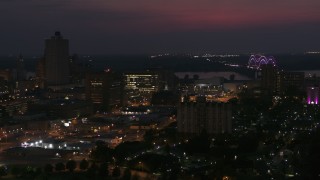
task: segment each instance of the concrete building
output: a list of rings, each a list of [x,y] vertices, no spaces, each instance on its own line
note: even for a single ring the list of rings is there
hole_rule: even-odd
[[[261,66],[261,88],[271,94],[275,92],[276,92],[277,82],[277,67],[272,64],[265,64]]]
[[[41,79],[45,79],[46,74],[45,71],[45,58],[40,58],[37,63],[36,68],[36,76]]]
[[[30,112],[41,113],[45,113],[49,119],[64,118],[72,118],[84,116],[88,116],[93,114],[92,105],[92,104],[85,101],[76,100],[62,99],[50,99],[46,100],[41,100],[28,105],[28,109]]]
[[[119,108],[122,104],[122,84],[121,77],[117,76],[115,73],[109,72],[103,72],[99,73],[91,73],[87,74],[86,81],[85,89],[86,93],[86,99],[94,104],[96,110],[110,111],[114,108]]]
[[[45,40],[45,51],[44,55],[45,59],[45,79],[48,86],[51,86],[64,85],[69,83],[69,75],[70,77],[69,70],[69,44],[68,40],[63,38],[60,33],[61,32],[55,32],[54,36],[53,36],[49,39]]]
[[[126,73],[123,75],[124,87],[124,100],[125,104],[131,106],[150,105],[151,98],[154,93],[159,91],[161,82],[160,84],[159,74],[153,71],[145,71],[143,72]]]
[[[231,133],[232,129],[232,104],[228,103],[212,102],[207,102],[204,97],[198,97],[196,102],[181,102],[178,106],[177,118],[178,128],[178,132],[184,134],[198,134],[205,130],[208,134]]]
[[[12,72],[8,69],[0,69],[0,80],[9,81],[13,80],[12,79]]]
[[[72,100],[86,100],[85,88],[83,87],[72,87],[68,88],[51,91],[47,91],[42,94],[42,95],[44,98],[53,99],[62,99],[66,98]]]
[[[283,94],[290,91],[303,91],[304,89],[304,83],[305,73],[303,72],[286,72],[282,71],[284,72],[279,72],[277,76],[277,91],[279,94]]]
[[[159,89],[159,76],[157,73],[149,71],[145,71],[147,72],[128,73],[124,74],[124,85],[125,90],[130,91],[136,91],[150,93],[157,92]]]
[[[18,59],[17,60],[16,75],[16,80],[18,81],[22,81],[26,79],[26,71],[24,65],[24,60],[22,56],[23,55],[19,55]]]
[[[23,114],[27,112],[28,108],[28,103],[29,99],[24,99],[20,98],[22,99],[16,99],[12,100],[6,99],[8,100],[0,100],[0,120],[5,118],[15,116],[13,115]]]
[[[159,79],[158,86],[158,90],[162,91],[163,90],[168,90],[172,91],[176,90],[178,81],[178,79],[175,75],[173,71],[173,70],[168,69],[160,67],[156,68],[149,68],[147,71],[156,73],[158,76],[158,81]]]
[[[195,80],[194,83],[188,85],[188,88],[186,94],[194,94],[211,95],[215,95],[219,94],[223,91],[223,87],[222,84],[224,79],[221,77],[212,77],[214,78],[207,79]]]

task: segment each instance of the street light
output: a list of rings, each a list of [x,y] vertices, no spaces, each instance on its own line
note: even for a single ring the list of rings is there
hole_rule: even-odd
[[[115,164],[116,160],[115,157],[112,157],[114,165],[115,168]]]
[[[143,164],[140,160],[139,162],[139,166],[141,171],[143,170]]]

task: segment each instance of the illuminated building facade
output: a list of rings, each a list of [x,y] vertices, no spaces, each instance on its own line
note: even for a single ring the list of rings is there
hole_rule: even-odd
[[[194,94],[211,95],[216,95],[220,94],[223,90],[223,86],[222,86],[224,79],[225,78],[219,77],[216,77],[208,79],[197,80],[192,83],[186,84],[181,91],[184,93],[182,94]]]
[[[205,97],[197,97],[196,102],[181,102],[178,106],[177,118],[178,128],[178,132],[184,134],[198,134],[205,130],[208,134],[231,133],[232,129],[232,104],[228,103],[212,102],[207,102]]]
[[[159,75],[156,73],[147,71],[147,72],[132,73],[128,73],[124,74],[125,91],[126,90],[130,90],[149,93],[156,92],[159,90]]]
[[[144,71],[146,72],[128,73],[127,73],[123,75],[124,83],[124,88],[125,94],[124,98],[125,100],[125,104],[131,106],[150,105],[151,98],[154,93],[159,91],[160,87],[160,82],[158,73],[157,73],[153,71]]]
[[[307,104],[319,104],[319,87],[307,87]]]

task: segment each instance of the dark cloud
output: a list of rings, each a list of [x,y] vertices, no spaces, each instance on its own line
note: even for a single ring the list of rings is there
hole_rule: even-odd
[[[42,54],[43,48],[43,40],[48,37],[56,30],[60,30],[66,38],[70,39],[71,51],[82,54],[101,53],[130,53],[169,52],[198,52],[211,51],[218,52],[225,51],[239,52],[258,51],[279,52],[283,51],[287,52],[311,50],[319,49],[320,0],[285,0],[281,1],[271,0],[267,1],[245,0],[230,0],[226,1],[208,0],[177,0],[173,1],[153,0],[137,0],[133,1],[115,0],[44,0],[0,0],[0,21],[1,27],[0,54],[22,53]]]

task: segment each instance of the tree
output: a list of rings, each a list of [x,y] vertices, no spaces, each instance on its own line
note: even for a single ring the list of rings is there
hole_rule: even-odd
[[[87,170],[87,176],[90,178],[94,179],[96,177],[96,173],[98,169],[97,165],[93,162],[89,168]]]
[[[42,168],[38,167],[34,169],[34,175],[35,177],[41,175],[42,173]]]
[[[46,164],[44,168],[44,172],[47,173],[52,173],[53,172],[53,168],[55,168],[50,164]]]
[[[76,162],[73,160],[69,160],[66,165],[66,168],[71,172],[73,172],[76,167]]]
[[[155,138],[154,134],[155,134],[154,130],[150,129],[151,130],[147,130],[144,135],[144,141],[149,145],[151,145]]]
[[[61,161],[59,164],[58,162],[55,166],[55,170],[58,171],[64,171],[65,170],[65,166]]]
[[[209,137],[205,129],[203,129],[199,135],[191,139],[186,145],[186,151],[190,153],[207,153],[209,151],[210,147],[210,142]]]
[[[131,171],[128,167],[127,169],[125,169],[122,179],[123,180],[130,180],[131,178]]]
[[[27,166],[23,168],[23,171],[21,177],[22,175],[23,179],[34,179],[36,176],[37,174],[38,176],[39,172],[37,172],[35,168],[31,166]]]
[[[259,145],[259,134],[252,132],[250,132],[245,135],[239,138],[238,143],[238,152],[245,153],[252,153],[256,151]]]
[[[138,142],[138,141],[131,142],[127,141],[127,142],[122,143],[115,148],[114,151],[114,157],[116,158],[117,162],[121,162],[125,160],[125,158],[131,155],[138,153],[147,149],[146,143],[142,142]]]
[[[19,177],[17,176],[21,175],[22,171],[22,169],[16,166],[14,166],[13,168],[12,166],[11,173],[11,174],[15,176],[15,177]]]
[[[167,142],[164,148],[166,154],[169,154],[170,153],[170,149],[171,149],[169,144]]]
[[[99,171],[98,172],[100,177],[107,177],[109,174],[108,168],[109,168],[107,163],[102,163],[99,168]]]
[[[87,160],[83,159],[80,163],[80,169],[82,170],[86,170],[89,166],[89,162]]]
[[[96,147],[92,150],[91,156],[94,160],[102,162],[106,161],[110,161],[112,158],[112,149],[109,148],[105,142],[101,141],[97,141],[96,143]]]
[[[238,104],[238,98],[232,98],[228,100],[228,102],[234,104]]]
[[[112,175],[114,177],[119,177],[121,173],[120,168],[118,166],[114,168]]]
[[[7,174],[7,168],[4,166],[0,166],[0,177],[8,175]]]
[[[132,180],[139,180],[140,179],[138,175],[136,174],[135,173],[132,177]]]

